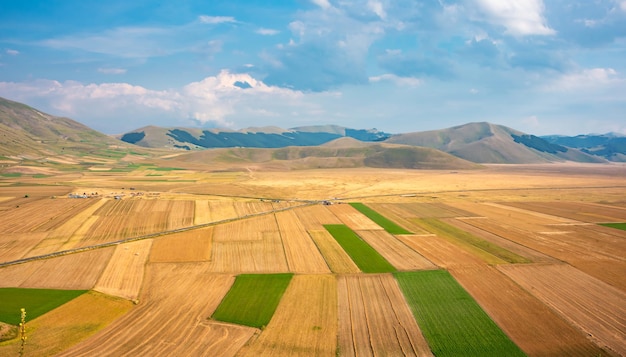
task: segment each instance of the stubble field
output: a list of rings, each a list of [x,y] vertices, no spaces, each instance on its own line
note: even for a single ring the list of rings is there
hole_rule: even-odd
[[[399,287],[396,273],[364,273],[326,227],[341,225],[350,229],[365,244],[382,256],[398,274],[446,270],[504,335],[503,345],[514,344],[529,356],[626,356],[626,231],[597,224],[626,222],[626,165],[545,165],[495,165],[482,170],[452,171],[341,169],[272,172],[268,171],[216,172],[204,167],[159,172],[156,178],[143,171],[115,173],[88,172],[55,178],[1,178],[0,188],[0,287],[93,290],[27,323],[32,327],[24,355],[109,356],[134,355],[277,356],[429,355],[434,346],[446,346],[446,331],[427,338],[409,305],[422,297],[407,297]],[[227,323],[211,318],[239,274],[294,274],[268,325],[259,328]],[[347,203],[360,202],[411,234],[392,234]],[[0,354],[16,353],[20,341],[14,338],[0,343]],[[67,193],[100,192],[88,198],[70,198]],[[86,333],[72,333],[85,324],[91,326]],[[86,308],[98,312],[81,317]]]

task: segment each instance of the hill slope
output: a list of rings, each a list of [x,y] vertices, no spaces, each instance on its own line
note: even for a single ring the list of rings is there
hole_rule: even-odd
[[[320,145],[341,137],[350,137],[364,141],[382,141],[391,135],[375,130],[356,130],[333,125],[327,126],[313,126],[284,129],[275,127],[249,128],[236,131],[220,129],[212,129],[208,130],[185,128],[163,128],[151,126],[138,129],[120,136],[120,140],[140,146],[155,148],[172,148],[190,150],[213,148],[244,147],[255,148],[277,148],[291,146],[313,146]]]
[[[446,129],[394,135],[384,142],[429,147],[443,151],[472,162],[481,163],[506,163],[510,164],[533,163],[538,163],[567,160],[581,162],[603,162],[603,159],[584,153],[579,150],[552,144],[538,137],[526,134],[504,126],[483,122],[467,124]]]
[[[280,170],[326,168],[368,167],[383,168],[428,169],[473,169],[481,166],[435,149],[402,145],[397,145],[381,143],[363,142],[348,138],[341,138],[321,146],[294,146],[270,149],[266,148],[228,148],[212,149],[187,153],[176,157],[175,161],[191,163],[205,163],[210,162],[226,169],[241,169],[250,167]]]
[[[100,147],[110,145],[120,145],[119,141],[109,137],[71,119],[53,116],[42,112],[23,104],[0,98],[0,155],[7,157],[30,155],[40,156],[71,152],[88,151]]]
[[[550,143],[578,149],[586,153],[606,158],[611,161],[615,161],[626,162],[626,136],[610,133],[609,134],[597,135],[580,135],[572,137],[555,135],[549,136],[542,136],[543,139]]]

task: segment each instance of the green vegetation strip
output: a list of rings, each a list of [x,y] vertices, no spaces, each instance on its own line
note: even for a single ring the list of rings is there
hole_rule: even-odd
[[[396,268],[388,262],[385,258],[347,226],[339,224],[340,225],[324,225],[325,229],[332,235],[351,258],[363,273],[382,273],[395,272]]]
[[[626,230],[626,223],[601,223],[600,225],[617,229]]]
[[[434,271],[402,272],[394,274],[409,305],[434,355],[439,357],[446,356],[520,356],[526,355],[502,331],[489,317],[476,302],[456,281],[447,271],[439,270]]]
[[[85,293],[87,290],[63,290],[41,289],[9,288],[0,288],[0,321],[14,325],[19,325],[21,316],[20,308],[25,308],[27,321],[29,321],[48,312]]]
[[[259,328],[264,328],[270,321],[293,275],[289,273],[283,274],[244,274],[237,276],[233,285],[216,310],[212,317],[217,320]]]
[[[397,225],[397,224],[383,216],[374,210],[367,206],[362,203],[358,203],[350,203],[350,205],[369,218],[380,226],[386,231],[391,234],[412,234],[411,232]]]
[[[429,231],[443,238],[468,244],[502,260],[509,263],[530,263],[530,260],[505,249],[497,245],[462,230],[435,218],[424,218],[415,220],[415,222]]]

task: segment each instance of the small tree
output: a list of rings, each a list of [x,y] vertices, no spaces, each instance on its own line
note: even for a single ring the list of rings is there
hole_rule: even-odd
[[[25,323],[26,317],[26,313],[25,308],[21,308],[21,321],[19,325],[19,331],[21,342],[19,352],[19,356],[22,357],[24,354],[24,349],[26,338],[27,340],[26,333]]]

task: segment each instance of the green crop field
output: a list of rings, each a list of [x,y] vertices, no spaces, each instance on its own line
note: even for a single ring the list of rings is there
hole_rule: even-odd
[[[626,223],[601,223],[600,225],[613,228],[624,230],[626,230]]]
[[[63,290],[41,289],[7,288],[0,288],[0,321],[17,326],[20,322],[21,314],[20,309],[25,307],[27,321],[32,320],[81,295],[87,290]]]
[[[505,249],[499,246],[474,235],[457,228],[438,219],[432,218],[423,218],[414,220],[413,221],[430,232],[444,238],[470,245],[506,262],[511,263],[529,263],[530,260]]]
[[[351,258],[363,273],[380,273],[395,272],[396,268],[392,265],[379,253],[347,226],[339,224],[333,225],[324,225],[325,229],[332,235]]]
[[[384,229],[389,233],[394,234],[412,234],[411,232],[397,225],[397,224],[383,216],[374,210],[367,206],[362,203],[350,203],[350,205],[369,218],[380,226]]]
[[[237,276],[235,282],[214,313],[212,317],[217,320],[239,324],[253,327],[262,328],[268,324],[276,309],[284,293],[288,286],[293,274],[289,273],[281,274],[244,274]]]
[[[502,331],[481,308],[475,301],[456,281],[447,271],[439,270],[432,271],[408,272],[399,272],[394,274],[409,305],[432,351],[435,356],[521,356],[525,355]]]

